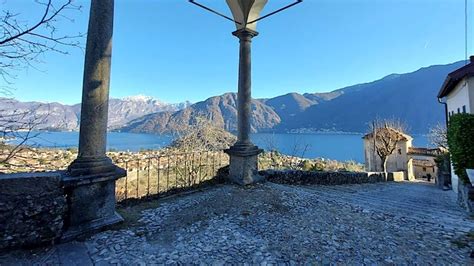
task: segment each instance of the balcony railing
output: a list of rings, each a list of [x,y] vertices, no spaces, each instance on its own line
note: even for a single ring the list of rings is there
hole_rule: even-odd
[[[196,152],[150,155],[140,158],[135,158],[123,160],[120,159],[114,160],[117,165],[127,170],[127,176],[116,181],[116,198],[118,202],[129,199],[138,199],[153,196],[159,197],[198,187],[199,185],[212,180],[216,176],[219,169],[229,164],[229,156],[222,151],[198,151]]]

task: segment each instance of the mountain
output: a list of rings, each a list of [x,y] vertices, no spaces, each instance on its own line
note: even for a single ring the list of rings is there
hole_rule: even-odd
[[[294,119],[284,121],[278,126],[278,130],[292,130],[313,128],[319,130],[354,132],[365,132],[370,121],[377,117],[384,118],[396,118],[406,123],[411,133],[427,133],[429,128],[444,120],[444,107],[438,103],[436,96],[447,74],[464,65],[464,61],[447,65],[439,65],[423,68],[411,73],[403,74],[394,74],[373,82],[347,87],[340,90],[341,94],[335,98],[307,108]]]
[[[237,108],[236,110],[237,96],[235,93],[227,93],[223,95],[212,97],[204,101],[192,105],[176,112],[163,112],[147,115],[132,121],[120,129],[119,131],[153,133],[164,133],[180,129],[184,125],[195,124],[197,117],[204,117],[212,121],[214,125],[225,129],[229,131],[236,131],[237,127]],[[253,120],[252,118],[251,128],[253,132],[269,130],[281,123],[280,117],[270,106],[266,105],[260,100],[252,100]]]
[[[438,65],[422,68],[412,73],[400,74],[392,74],[373,82],[351,86],[326,93],[307,93],[303,94],[291,93],[268,99],[254,99],[252,103],[252,132],[274,131],[279,132],[308,132],[321,131],[366,132],[369,122],[376,118],[396,118],[406,123],[411,133],[427,133],[429,128],[440,122],[444,121],[444,107],[437,102],[436,95],[447,74],[464,65],[464,61],[446,65]],[[196,116],[203,116],[209,118],[217,125],[231,131],[235,131],[237,127],[236,94],[229,93],[213,97],[176,112],[164,112],[147,115],[131,121],[119,130],[133,132],[161,133],[175,130],[183,125],[194,124]]]
[[[79,125],[76,110],[73,106],[65,105],[55,102],[51,103],[31,102],[21,102],[13,99],[0,97],[0,128],[1,128],[11,125],[15,128],[19,127],[23,129],[29,128],[34,124],[39,124],[34,128],[41,129],[68,130],[77,130]],[[8,122],[10,121],[15,121],[15,124]]]
[[[280,96],[275,97],[270,99],[262,100],[262,102],[271,107],[280,117],[281,121],[285,121],[293,119],[303,112],[309,107],[324,102],[329,101],[341,95],[343,92],[331,92],[329,93],[312,93],[314,94],[307,93],[302,95],[297,93],[290,93]]]
[[[139,96],[134,96],[118,99],[113,98],[109,100],[109,128],[113,129],[121,127],[130,121],[148,114],[166,111],[175,111],[183,109],[190,105],[190,102],[185,102],[176,104],[172,104],[166,103],[148,96],[138,95]]]
[[[13,99],[0,97],[0,117],[14,117],[16,121],[21,118],[24,121],[30,121],[34,120],[43,122],[35,128],[40,129],[73,131],[79,129],[80,112],[81,104],[67,105],[55,102],[51,103],[35,102],[23,102]],[[173,104],[165,103],[151,97],[139,95],[119,99],[111,98],[109,101],[109,128],[114,129],[122,126],[132,120],[151,113],[155,113],[165,111],[176,111],[185,108],[191,104],[188,102]]]

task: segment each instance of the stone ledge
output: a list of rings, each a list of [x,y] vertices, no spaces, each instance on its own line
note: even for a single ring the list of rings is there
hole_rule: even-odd
[[[383,182],[387,181],[382,173],[349,172],[328,172],[293,170],[265,170],[258,173],[265,177],[268,181],[283,184],[295,184],[302,185],[306,184],[327,185],[359,184],[364,183],[368,183]]]
[[[9,174],[0,175],[0,249],[36,246],[45,243],[50,243],[58,239],[61,235],[63,227],[64,216],[66,212],[67,206],[63,188],[61,184],[62,171],[54,172],[30,173]]]

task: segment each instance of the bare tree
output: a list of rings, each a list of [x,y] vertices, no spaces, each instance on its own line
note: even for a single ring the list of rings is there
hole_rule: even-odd
[[[448,150],[447,137],[447,129],[445,125],[440,123],[438,123],[438,124],[430,129],[429,134],[429,139],[430,143],[436,147],[440,147],[444,149]]]
[[[35,67],[36,64],[41,62],[41,56],[46,53],[53,52],[63,54],[68,54],[67,47],[74,47],[81,48],[81,44],[84,34],[79,33],[70,35],[61,33],[57,27],[57,23],[62,20],[67,20],[72,22],[73,20],[67,16],[67,12],[71,10],[81,10],[81,6],[74,4],[74,0],[34,0],[34,4],[38,5],[39,17],[34,21],[28,21],[23,18],[20,13],[15,13],[10,10],[6,10],[6,1],[2,2],[3,7],[0,16],[0,74],[6,84],[12,84],[12,80],[16,77],[14,72],[27,67]],[[5,86],[1,88],[4,94],[8,93],[9,87]]]
[[[399,120],[389,119],[376,119],[371,123],[370,130],[370,134],[374,143],[374,150],[376,154],[377,154],[381,161],[381,167],[384,173],[388,172],[387,171],[387,161],[389,156],[393,154],[397,147],[398,143],[406,138],[404,132],[406,131],[406,127]]]
[[[183,151],[213,150],[215,151],[222,150],[229,148],[237,139],[236,137],[223,129],[223,128],[215,126],[215,124],[205,116],[198,116],[194,118],[195,122],[191,125],[186,125],[182,124],[176,128],[174,134],[176,139],[172,142],[171,147]]]
[[[28,17],[29,21],[16,12],[7,9],[6,0],[1,3],[2,7],[0,15],[0,75],[4,82],[0,87],[0,95],[10,95],[12,82],[15,77],[15,71],[30,67],[35,68],[35,65],[42,62],[41,58],[45,54],[50,52],[62,54],[68,54],[67,47],[81,48],[81,44],[84,34],[79,33],[70,35],[61,33],[57,27],[58,22],[62,20],[74,21],[67,16],[69,10],[80,11],[82,6],[74,4],[74,0],[35,0],[31,3],[38,6],[38,18],[33,21]],[[11,163],[12,159],[19,156],[26,149],[31,148],[31,141],[39,135],[37,128],[45,122],[50,112],[35,112],[43,106],[39,105],[34,110],[22,111],[17,110],[12,112],[7,110],[0,110],[0,164],[6,165]],[[5,99],[2,103],[8,103]]]
[[[49,112],[39,115],[36,114],[36,110],[26,111],[18,111],[8,112],[0,110],[0,164],[5,165],[11,164],[12,159],[20,156],[21,153],[33,147],[34,145],[31,141],[40,135],[40,133],[36,131],[39,125],[44,124],[49,114]],[[41,106],[36,107],[40,108]]]

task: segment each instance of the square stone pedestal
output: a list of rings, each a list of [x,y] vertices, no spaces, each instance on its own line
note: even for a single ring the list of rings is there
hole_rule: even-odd
[[[74,239],[79,236],[89,234],[99,230],[107,226],[118,223],[124,220],[119,214],[115,212],[115,183],[117,179],[126,175],[126,170],[116,167],[115,172],[85,176],[73,177],[66,174],[63,178],[63,183],[65,188],[67,199],[68,210],[65,221],[65,231],[61,239],[63,241],[69,241]]]
[[[258,155],[263,151],[255,146],[244,148],[234,146],[224,151],[230,156],[229,179],[233,182],[240,185],[247,185],[262,181],[265,179],[258,174]]]

